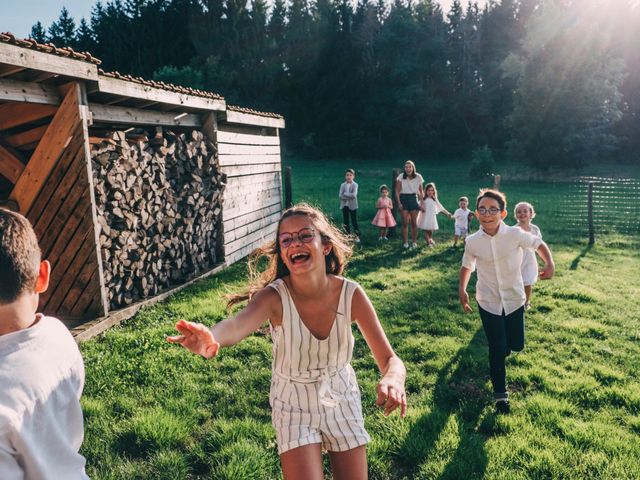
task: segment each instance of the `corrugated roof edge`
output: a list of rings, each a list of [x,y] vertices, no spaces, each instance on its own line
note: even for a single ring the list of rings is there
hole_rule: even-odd
[[[22,39],[16,38],[11,32],[0,33],[0,42],[6,43],[47,53],[53,54],[58,56],[70,58],[83,61],[97,65],[101,64],[101,60],[92,56],[89,52],[77,52],[69,47],[57,47],[52,44],[41,44],[32,39]]]

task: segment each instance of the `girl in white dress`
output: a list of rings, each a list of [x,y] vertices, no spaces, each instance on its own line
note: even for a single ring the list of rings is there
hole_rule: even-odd
[[[285,211],[280,219],[274,240],[257,252],[250,264],[252,280],[246,292],[230,297],[230,305],[248,300],[247,306],[235,315],[214,325],[211,329],[201,324],[181,320],[175,325],[181,335],[166,338],[206,358],[214,357],[220,348],[235,344],[258,329],[264,322],[269,322],[273,341],[272,378],[269,400],[284,479],[324,480],[322,446],[328,451],[334,479],[367,479],[366,443],[370,440],[364,426],[359,388],[351,365],[354,343],[351,324],[356,323],[369,347],[383,376],[377,387],[377,405],[383,407],[386,416],[398,407],[403,417],[406,411],[405,381],[406,371],[402,362],[392,349],[371,303],[363,289],[356,283],[341,276],[352,251],[344,235],[330,224],[323,213],[305,204],[298,204]],[[266,270],[260,274],[256,268],[266,256],[269,262]]]
[[[429,247],[433,247],[435,243],[432,237],[433,232],[439,229],[437,218],[437,213],[445,213],[450,219],[453,215],[442,206],[437,197],[437,190],[434,182],[432,182],[425,185],[424,191],[425,193],[420,205],[421,210],[418,216],[417,222],[418,228],[424,230],[425,241]]]
[[[524,250],[521,268],[526,298],[525,305],[525,309],[529,309],[531,305],[530,300],[533,286],[536,282],[538,277],[538,265],[536,256],[534,250]],[[533,205],[528,202],[519,202],[514,209],[514,216],[517,221],[517,226],[523,230],[532,234],[542,239],[540,228],[530,222],[536,215]]]

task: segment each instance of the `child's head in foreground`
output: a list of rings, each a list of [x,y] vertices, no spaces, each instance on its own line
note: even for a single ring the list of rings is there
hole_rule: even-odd
[[[476,201],[476,215],[483,224],[483,219],[487,221],[491,220],[494,216],[499,215],[501,220],[505,218],[507,214],[506,208],[507,204],[506,196],[500,191],[492,189],[481,189]]]
[[[24,296],[32,296],[34,314],[37,307],[38,294],[46,290],[49,274],[49,263],[41,260],[41,253],[36,236],[30,223],[24,216],[14,212],[0,208],[0,308],[23,299]],[[4,319],[0,318],[0,322]]]

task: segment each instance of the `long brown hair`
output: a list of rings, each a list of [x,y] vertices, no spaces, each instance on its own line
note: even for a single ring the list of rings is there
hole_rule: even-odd
[[[306,203],[299,203],[284,211],[279,221],[274,239],[256,250],[251,255],[248,263],[249,273],[249,286],[244,292],[228,296],[227,308],[250,299],[253,294],[262,289],[275,280],[289,275],[289,271],[281,257],[281,250],[278,238],[282,221],[287,218],[297,215],[306,216],[311,222],[316,230],[320,234],[323,244],[331,246],[331,250],[325,257],[325,270],[327,274],[340,275],[344,270],[352,254],[352,249],[349,239],[329,221],[322,211]],[[268,265],[264,271],[259,270],[263,259],[267,259]]]

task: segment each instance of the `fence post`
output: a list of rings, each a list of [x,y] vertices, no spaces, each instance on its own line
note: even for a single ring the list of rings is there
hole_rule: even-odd
[[[292,167],[288,166],[284,168],[284,203],[285,209],[291,208],[292,204]]]
[[[396,188],[396,179],[400,173],[400,169],[392,169],[392,176],[390,188],[391,188],[391,198],[393,203],[392,214],[395,220],[397,218],[398,206],[396,200],[395,192]],[[396,227],[390,227],[387,233],[389,237],[394,237],[396,233]]]
[[[593,182],[589,182],[588,187],[588,206],[587,204],[588,210],[588,228],[589,242],[588,240],[589,245],[594,245],[595,241],[595,236],[593,216]]]
[[[500,174],[496,174],[495,176],[494,174],[494,182],[493,189],[498,191],[500,190],[501,176]]]

